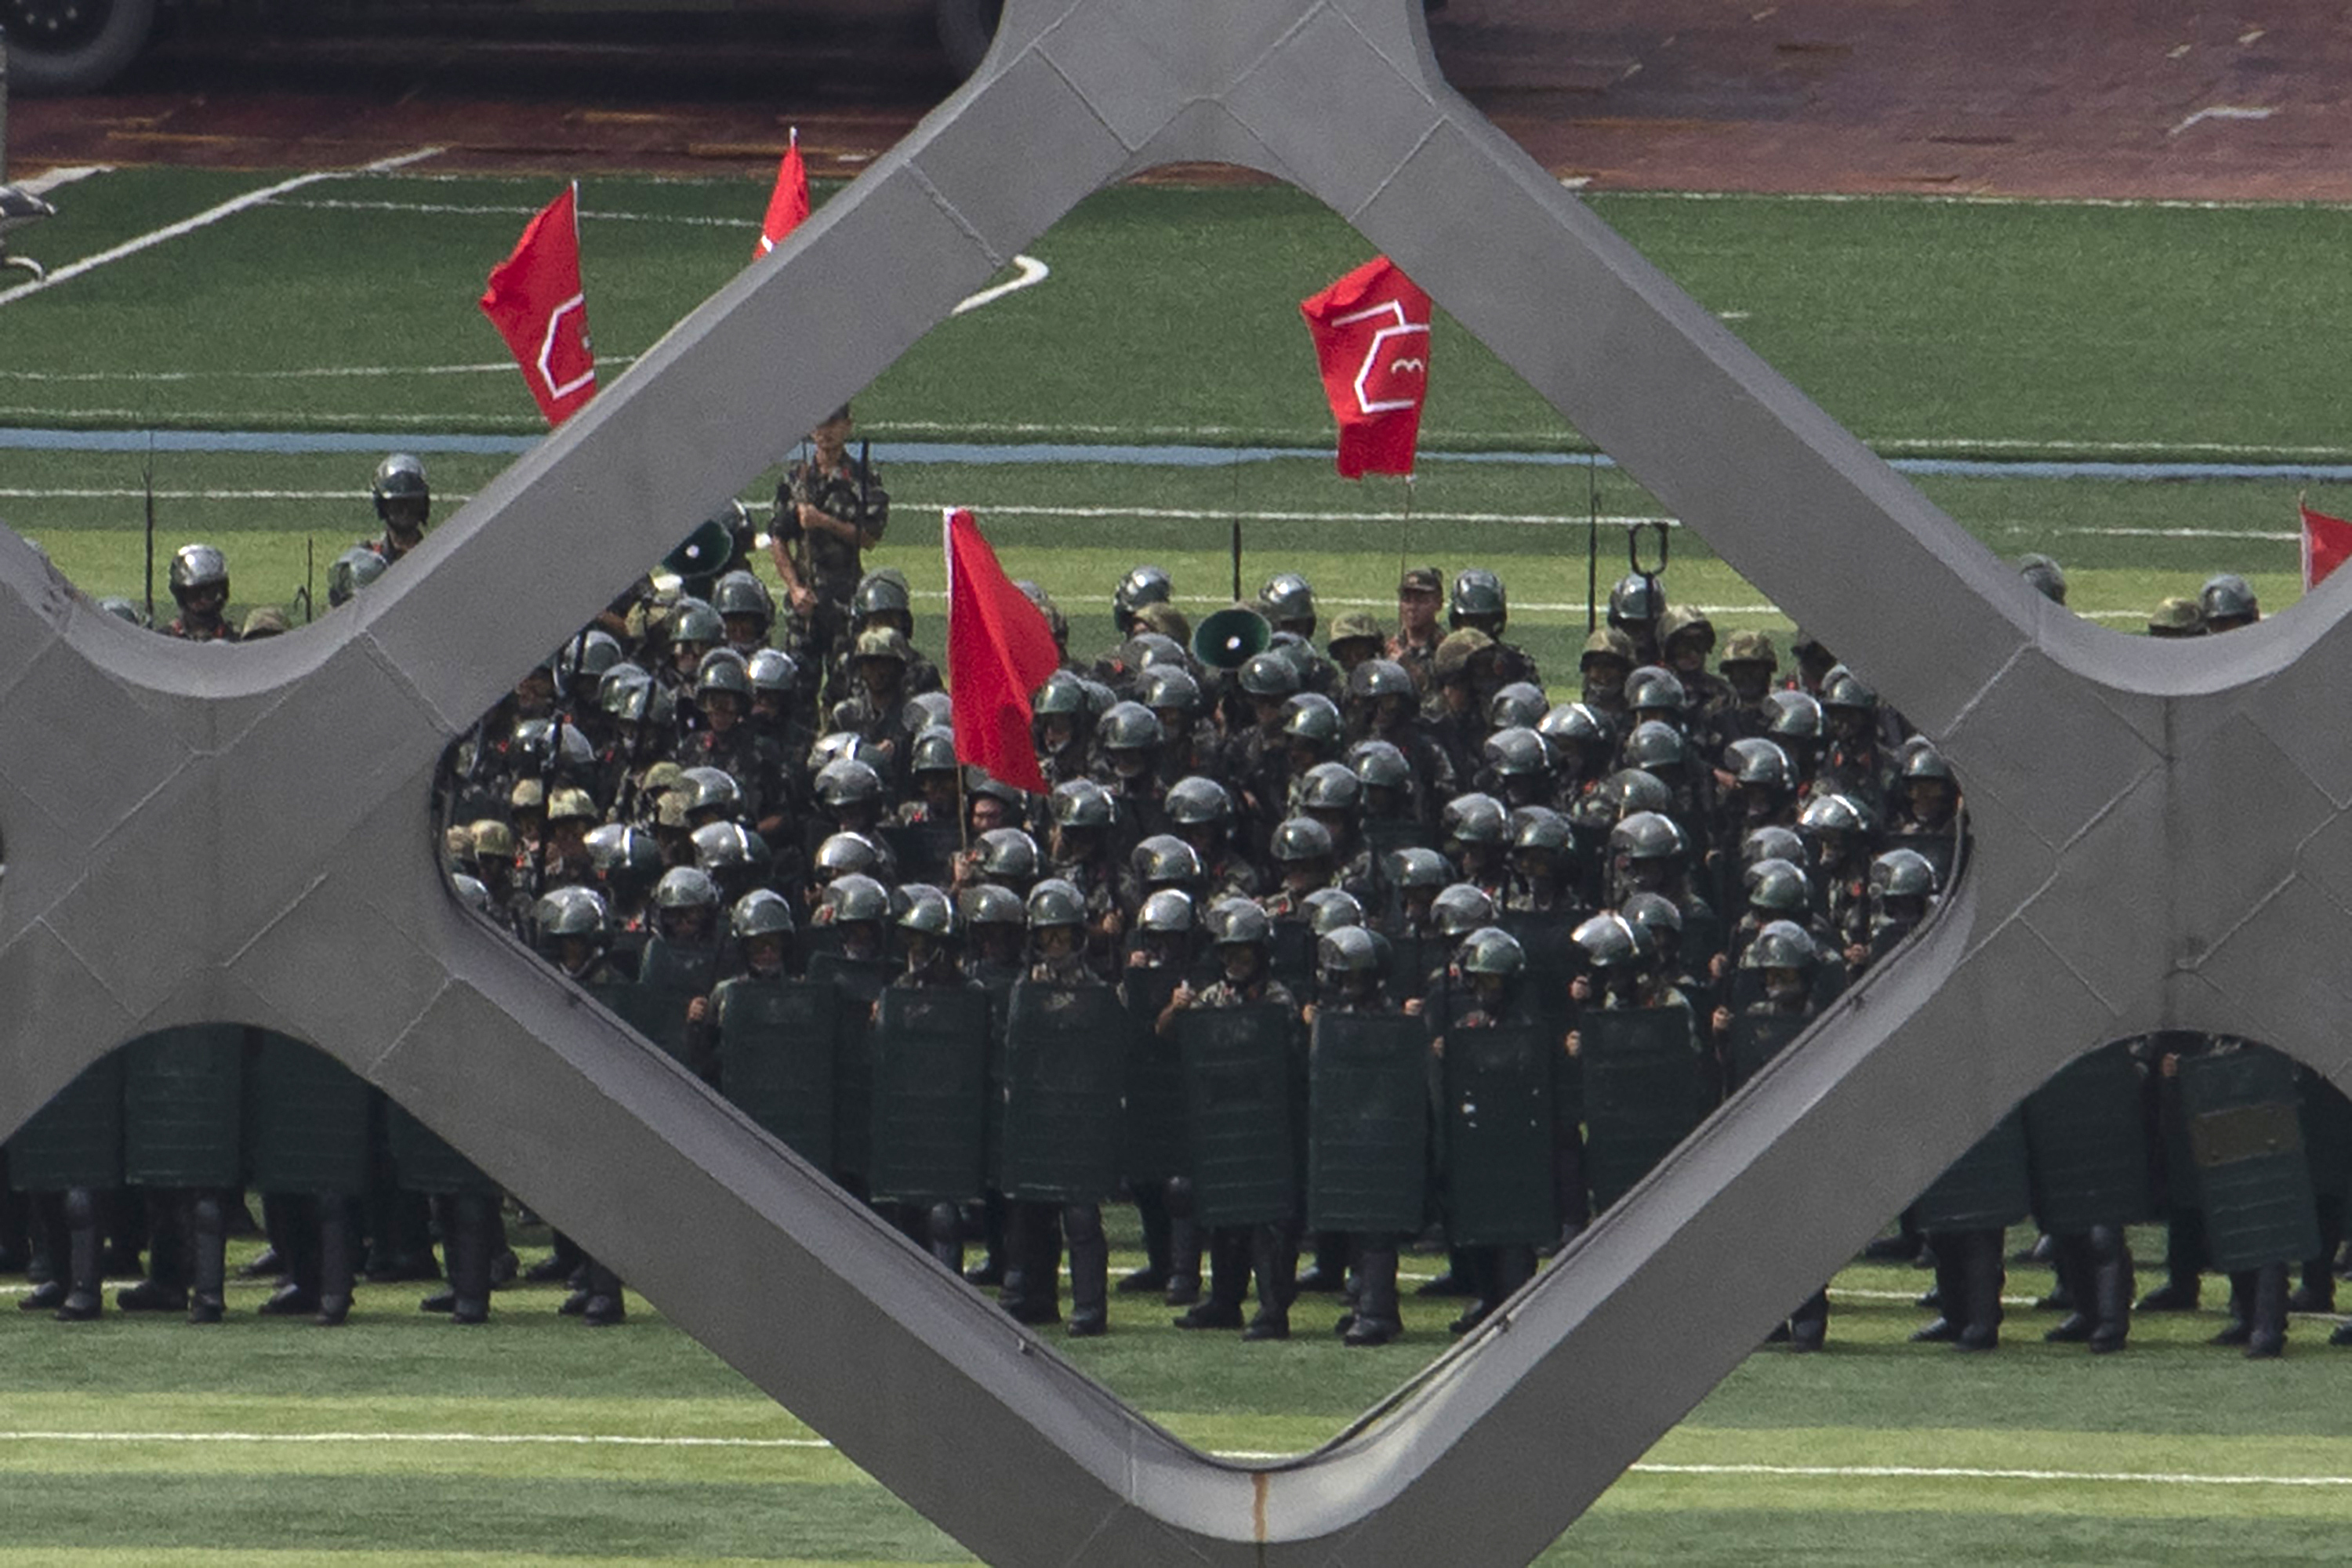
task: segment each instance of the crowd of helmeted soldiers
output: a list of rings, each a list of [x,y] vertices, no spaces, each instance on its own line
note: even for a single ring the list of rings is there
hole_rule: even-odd
[[[1961,791],[1943,756],[1816,639],[1717,631],[1652,574],[1628,575],[1580,649],[1574,700],[1555,702],[1510,629],[1504,581],[1485,568],[1405,570],[1392,630],[1359,610],[1323,625],[1310,584],[1290,573],[1193,629],[1164,571],[1139,565],[1112,588],[1109,647],[1083,658],[1061,607],[1028,584],[1063,658],[1031,700],[1043,793],[961,765],[939,670],[920,654],[908,583],[863,561],[887,522],[887,493],[845,446],[845,410],[783,482],[764,541],[740,506],[713,520],[520,682],[446,757],[436,801],[454,888],[794,1149],[1028,1324],[1058,1322],[1066,1251],[1072,1335],[1105,1332],[1112,1293],[1164,1300],[1181,1326],[1283,1339],[1302,1293],[1345,1297],[1338,1330],[1355,1346],[1397,1337],[1399,1247],[1443,1246],[1445,1269],[1421,1290],[1465,1298],[1455,1331],[1472,1329],[1925,921],[1965,859]],[[2126,1224],[2166,1216],[2170,1279],[2139,1310],[2193,1308],[2205,1268],[2231,1276],[2231,1342],[2277,1353],[2298,1264],[2297,1305],[2330,1309],[2352,1106],[2273,1053],[2236,1041],[2161,1036],[2084,1056],[1969,1150],[1873,1250],[1933,1263],[1937,1318],[1915,1336],[1979,1351],[1999,1343],[2006,1226],[2037,1220],[2067,1314],[2047,1337],[2120,1348],[2134,1303]],[[280,1310],[341,1320],[355,1279],[430,1270],[428,1200],[451,1283],[425,1305],[474,1322],[507,1270],[497,1187],[322,1057],[270,1037],[182,1031],[121,1068],[119,1149],[169,1083],[184,1111],[237,1061],[245,1079],[237,1174],[111,1169],[148,1193],[155,1261],[121,1303],[218,1317],[220,1192],[261,1190]],[[95,1316],[95,1258],[129,1226],[56,1156],[88,1122],[51,1105],[12,1144],[12,1184],[33,1194],[46,1282],[26,1303]],[[382,565],[415,543],[427,517],[422,465],[394,457],[378,473]],[[565,1307],[599,1324],[623,1316],[620,1280],[562,1237],[530,1275],[573,1283]],[[226,596],[192,547],[173,562],[174,635],[206,637]],[[1113,1285],[1100,1208],[1134,1204],[1147,1261]],[[1816,1290],[1774,1334],[1801,1352],[1824,1342],[1827,1293]],[[2218,631],[2252,592],[2226,576],[2191,605]],[[2024,575],[2063,603],[2063,574],[2030,557]],[[751,568],[764,542],[786,600]],[[330,1176],[317,1145],[359,1144]]]

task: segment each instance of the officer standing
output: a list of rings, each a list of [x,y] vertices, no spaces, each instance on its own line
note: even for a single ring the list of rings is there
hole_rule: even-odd
[[[377,540],[363,542],[363,547],[381,558],[383,564],[394,563],[421,542],[430,512],[430,489],[422,460],[410,453],[394,453],[383,458],[375,470],[371,488],[374,508],[384,531]]]
[[[845,403],[811,433],[814,454],[792,468],[779,489],[770,532],[772,556],[794,616],[803,625],[805,648],[822,669],[847,635],[849,609],[862,574],[862,553],[880,542],[887,526],[889,499],[867,465],[846,450],[852,426],[850,406]]]
[[[180,614],[163,628],[165,636],[197,642],[238,640],[236,632],[226,616],[229,590],[229,574],[224,553],[209,544],[190,543],[175,551],[169,569],[168,584]]]

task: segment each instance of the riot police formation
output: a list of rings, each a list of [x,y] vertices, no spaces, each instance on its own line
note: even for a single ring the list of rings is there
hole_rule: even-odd
[[[1307,578],[1286,572],[1193,633],[1165,570],[1140,564],[1111,586],[1112,646],[1088,663],[1068,657],[1069,618],[1032,588],[1066,657],[1032,699],[1042,795],[963,766],[906,580],[865,561],[888,505],[841,411],[782,488],[771,536],[781,598],[752,570],[749,516],[732,508],[518,681],[446,757],[435,803],[454,889],[805,1160],[1027,1322],[1089,1337],[1116,1328],[1112,1297],[1161,1300],[1182,1327],[1289,1338],[1300,1299],[1328,1291],[1348,1345],[1396,1341],[1401,1249],[1432,1249],[1466,1333],[1907,941],[1965,868],[1965,786],[1941,754],[1816,639],[1717,628],[1650,575],[1620,582],[1557,702],[1511,631],[1504,581],[1485,567],[1402,572],[1394,629],[1354,608],[1325,624]],[[100,1276],[139,1267],[120,1307],[221,1316],[224,1233],[257,1192],[278,1288],[265,1310],[341,1321],[359,1280],[446,1278],[426,1310],[478,1323],[517,1262],[505,1244],[502,1194],[473,1165],[327,1058],[260,1030],[191,1027],[149,1037],[82,1076],[10,1140],[0,1250],[37,1253],[40,1285],[24,1302],[76,1321],[101,1313]],[[2290,1310],[2330,1310],[2352,1159],[2352,1103],[2273,1052],[2240,1041],[2164,1035],[2084,1055],[1975,1142],[1874,1250],[1934,1264],[1936,1317],[1915,1337],[1984,1352],[2000,1342],[2005,1229],[2031,1218],[2060,1279],[2053,1340],[2111,1352],[2127,1342],[2136,1277],[2126,1226],[2165,1223],[2164,1276],[2137,1311],[2194,1308],[2207,1271],[2229,1278],[2230,1342],[2279,1354]],[[336,599],[361,594],[422,539],[431,496],[417,459],[391,457],[372,485],[381,530],[337,562]],[[171,559],[172,637],[232,642],[227,561],[198,543]],[[529,1276],[572,1283],[565,1309],[594,1325],[625,1319],[621,1280],[563,1237]],[[2247,584],[2227,575],[2158,608],[2151,632],[2207,636],[2260,615]],[[1828,1342],[1827,1292],[1788,1305],[1777,1339],[1808,1352]],[[1134,1205],[1144,1265],[1110,1277],[1105,1206]],[[2027,563],[2037,587],[2063,593],[2053,565]]]

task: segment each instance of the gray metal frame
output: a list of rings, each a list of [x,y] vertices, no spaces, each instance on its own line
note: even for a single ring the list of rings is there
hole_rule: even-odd
[[[0,923],[0,1128],[13,1127],[88,1061],[160,1025],[238,1018],[314,1040],[396,1096],[872,1473],[983,1556],[1008,1562],[1380,1563],[1531,1556],[1559,1532],[1895,1209],[2065,1058],[2103,1040],[2162,1026],[2252,1033],[2343,1078],[2352,848],[2352,732],[2328,684],[2347,664],[2348,573],[2282,619],[2211,643],[2158,643],[2105,633],[2042,601],[1641,258],[1441,82],[1411,0],[1010,0],[997,46],[975,79],[769,259],[745,271],[359,601],[301,635],[237,650],[172,645],[101,615],[15,536],[0,536],[0,817],[8,853]],[[1945,742],[1969,791],[1976,858],[1937,923],[1581,1239],[1469,1352],[1450,1358],[1381,1420],[1300,1462],[1256,1469],[1204,1459],[1087,1381],[450,898],[436,864],[427,799],[436,757],[523,669],[831,406],[851,395],[1080,198],[1123,175],[1173,160],[1227,160],[1289,179],[1333,206],[1754,581]]]

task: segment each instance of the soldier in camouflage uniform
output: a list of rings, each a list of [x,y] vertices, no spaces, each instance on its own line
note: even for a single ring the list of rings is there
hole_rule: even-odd
[[[223,553],[210,545],[196,543],[184,546],[174,552],[169,568],[168,586],[181,613],[163,628],[164,635],[183,640],[200,642],[239,640],[225,614],[230,588],[228,569]]]
[[[1444,592],[1439,570],[1433,566],[1409,569],[1402,574],[1398,589],[1398,632],[1387,641],[1385,656],[1406,670],[1423,697],[1434,690],[1434,657],[1445,633],[1439,626],[1438,614]]]
[[[772,558],[788,595],[790,612],[803,626],[803,644],[822,669],[847,637],[849,611],[863,569],[862,555],[883,539],[888,517],[888,496],[866,464],[850,455],[851,409],[844,404],[812,433],[813,455],[792,468],[779,488],[770,531]]]
[[[378,538],[362,542],[362,547],[378,557],[384,566],[397,562],[421,542],[430,514],[430,489],[422,460],[411,454],[396,453],[386,456],[375,468],[371,486],[372,501],[383,531]]]
[[[1523,681],[1540,689],[1543,684],[1535,661],[1520,647],[1504,640],[1507,621],[1507,590],[1499,575],[1484,568],[1469,568],[1456,574],[1449,606],[1449,626],[1454,630],[1475,629],[1493,640],[1494,651],[1490,658],[1491,680],[1494,687]]]

